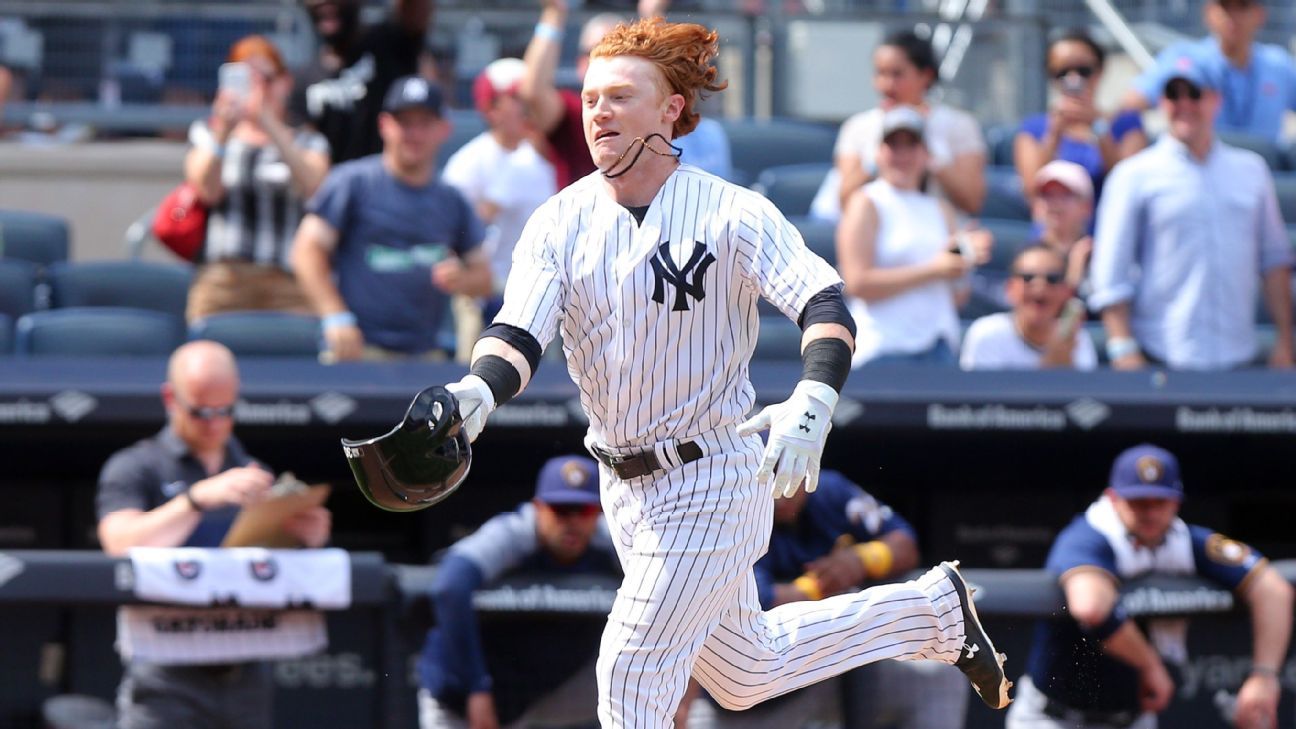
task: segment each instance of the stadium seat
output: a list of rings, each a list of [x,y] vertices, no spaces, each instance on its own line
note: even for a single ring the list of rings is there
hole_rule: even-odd
[[[44,266],[69,259],[69,227],[65,220],[56,216],[24,211],[0,210],[0,258],[11,258],[25,260]]]
[[[1030,211],[1022,190],[1021,182],[1015,168],[1010,166],[992,165],[986,168],[986,178],[987,190],[985,202],[979,214],[984,217],[1012,220],[1031,220]]]
[[[156,357],[169,355],[183,340],[184,329],[180,316],[147,310],[122,307],[78,307],[29,313],[18,320],[16,326],[15,351],[18,356],[138,356]]]
[[[786,216],[804,216],[809,214],[811,204],[825,177],[832,168],[831,162],[812,162],[802,164],[782,165],[765,169],[759,173],[751,188],[767,197]]]
[[[1233,132],[1220,132],[1219,137],[1221,141],[1227,144],[1256,152],[1263,158],[1271,170],[1280,170],[1284,167],[1282,150],[1274,141],[1261,137]]]
[[[37,266],[29,261],[0,259],[0,313],[16,318],[35,309],[35,292],[37,276]]]
[[[1296,172],[1289,173],[1275,173],[1273,177],[1277,199],[1284,222],[1289,228],[1289,233],[1296,229]]]
[[[300,357],[316,358],[320,350],[321,330],[317,317],[274,311],[242,311],[211,315],[193,323],[189,330],[190,339],[208,339],[222,343],[239,356]]]
[[[0,356],[10,355],[13,350],[13,321],[11,317],[6,314],[0,313]]]
[[[753,357],[753,361],[799,361],[802,332],[796,323],[780,314],[760,316],[760,329]]]
[[[1014,167],[1014,140],[1020,125],[1014,124],[1001,124],[987,127],[984,131],[987,148],[987,159],[988,165]]]
[[[785,119],[758,120],[749,118],[737,119],[721,119],[730,143],[735,182],[745,185],[753,182],[760,171],[777,166],[817,162],[831,164],[837,131],[831,127],[808,122]]]
[[[835,236],[837,224],[801,216],[793,216],[788,218],[801,234],[808,248],[825,260],[831,265],[836,266],[836,245]]]
[[[989,270],[1005,272],[1009,271],[1013,260],[1017,252],[1030,243],[1033,237],[1033,227],[1031,223],[1019,220],[987,218],[982,218],[977,222],[995,237],[990,261],[984,267]]]
[[[117,260],[57,264],[50,267],[48,274],[51,287],[51,308],[108,306],[147,309],[183,317],[194,268],[187,264],[154,262],[141,260]]]

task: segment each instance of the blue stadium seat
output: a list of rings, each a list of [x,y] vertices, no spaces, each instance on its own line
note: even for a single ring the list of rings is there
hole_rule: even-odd
[[[154,311],[121,307],[80,307],[28,313],[17,321],[15,351],[18,356],[127,356],[156,357],[169,355],[183,340],[184,330],[181,317]]]
[[[821,257],[831,265],[836,266],[836,244],[835,240],[836,224],[802,216],[793,216],[788,219],[796,227],[803,237],[808,248]]]
[[[1280,170],[1284,167],[1282,149],[1272,140],[1247,134],[1232,132],[1220,132],[1219,137],[1221,141],[1230,145],[1253,151],[1261,156],[1271,170]]]
[[[1296,171],[1286,173],[1275,173],[1273,177],[1277,199],[1284,222],[1289,228],[1290,233],[1296,226]]]
[[[804,216],[809,214],[811,204],[825,177],[832,168],[831,162],[812,162],[802,164],[782,165],[766,169],[760,172],[751,187],[774,203],[785,216]]]
[[[990,261],[985,266],[987,270],[1006,272],[1010,270],[1013,259],[1020,250],[1033,240],[1032,224],[1026,221],[983,218],[978,221],[981,226],[993,234],[994,243]]]
[[[56,216],[24,211],[0,210],[0,258],[15,258],[29,261],[43,266],[69,259],[69,227],[65,220]]]
[[[6,314],[0,313],[0,356],[10,355],[13,350],[13,321],[11,317]]]
[[[760,330],[753,356],[753,361],[799,361],[802,332],[798,325],[781,314],[774,314],[760,316]]]
[[[979,214],[984,217],[1013,220],[1031,220],[1030,210],[1023,193],[1020,179],[1015,168],[1010,166],[992,165],[986,167],[986,176],[987,192],[985,201]]]
[[[1014,140],[1020,125],[1014,124],[1001,124],[987,127],[984,131],[987,148],[988,165],[1013,167],[1014,163]]]
[[[51,308],[113,306],[147,309],[183,317],[194,269],[190,264],[156,262],[140,260],[116,260],[57,264],[50,267],[48,274],[51,287]]]
[[[735,182],[742,184],[753,182],[760,171],[782,165],[817,162],[830,164],[837,131],[831,127],[808,122],[786,119],[761,120],[743,118],[739,119],[721,119],[730,143]]]
[[[300,357],[316,358],[320,350],[321,330],[317,317],[274,311],[242,311],[210,315],[193,323],[189,330],[190,339],[208,339],[222,343],[239,356]]]
[[[0,259],[0,313],[16,318],[35,309],[35,291],[37,276],[37,265],[28,261],[15,259]]]

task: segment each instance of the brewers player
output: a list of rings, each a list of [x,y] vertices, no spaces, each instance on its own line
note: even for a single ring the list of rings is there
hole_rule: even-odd
[[[447,387],[457,396],[469,439],[478,436],[490,412],[526,387],[546,343],[561,329],[568,368],[590,421],[586,444],[601,462],[601,497],[625,576],[600,644],[598,714],[603,727],[667,727],[691,674],[725,708],[739,709],[882,658],[932,659],[958,664],[990,707],[1006,707],[1010,685],[954,564],[943,564],[914,581],[761,611],[751,568],[767,547],[773,512],[770,484],[779,496],[815,488],[828,423],[849,369],[854,329],[833,268],[809,252],[794,229],[766,199],[678,161],[670,141],[695,127],[697,95],[722,88],[710,63],[717,51],[717,34],[700,26],[652,19],[616,27],[593,49],[581,96],[586,141],[599,170],[567,187],[535,212],[518,243],[502,310],[475,346],[471,374]],[[755,402],[747,367],[757,338],[757,295],[767,299],[803,327],[803,375],[789,399],[739,423]],[[770,429],[767,447],[755,433]]]

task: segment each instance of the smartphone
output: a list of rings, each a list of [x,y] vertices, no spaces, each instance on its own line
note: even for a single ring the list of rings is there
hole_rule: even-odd
[[[218,90],[231,92],[236,98],[245,99],[251,90],[252,82],[252,69],[248,64],[240,62],[222,64],[218,70]]]
[[[1073,74],[1069,74],[1060,80],[1060,89],[1062,93],[1071,96],[1078,96],[1082,95],[1086,87],[1086,81],[1077,75]]]
[[[1059,317],[1058,328],[1059,336],[1069,338],[1083,319],[1086,309],[1084,303],[1079,299],[1075,298],[1071,298],[1064,307]]]

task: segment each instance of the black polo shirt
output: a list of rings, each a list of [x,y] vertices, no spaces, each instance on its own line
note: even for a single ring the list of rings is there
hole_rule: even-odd
[[[96,504],[98,518],[102,519],[109,513],[126,509],[152,510],[180,494],[191,485],[208,477],[206,469],[174,431],[168,425],[154,436],[142,440],[112,455],[102,469],[99,479]],[[206,512],[183,546],[202,547],[219,546],[238,512],[238,506],[228,506]],[[235,437],[230,438],[220,472],[250,464],[254,461]]]

